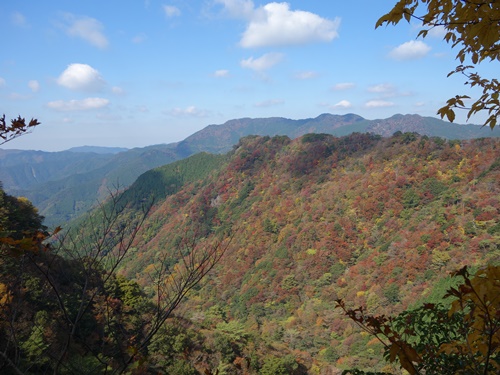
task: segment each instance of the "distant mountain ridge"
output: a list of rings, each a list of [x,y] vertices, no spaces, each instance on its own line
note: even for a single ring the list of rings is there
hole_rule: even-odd
[[[85,145],[85,146],[74,147],[67,150],[67,151],[76,152],[94,153],[101,154],[114,154],[127,151],[129,150],[127,148],[117,147],[109,147],[93,146],[89,146]]]
[[[259,135],[263,136],[286,135],[293,139],[308,133],[324,133],[336,136],[343,136],[355,132],[372,133],[388,137],[398,131],[405,132],[415,132],[422,135],[435,136],[450,139],[470,139],[486,137],[500,137],[500,129],[495,128],[494,130],[475,125],[462,125],[451,123],[432,117],[423,117],[419,115],[411,114],[404,115],[398,114],[386,119],[367,120],[360,116],[355,114],[337,115],[325,113],[313,118],[294,120],[280,117],[266,118],[245,118],[230,120],[220,125],[210,125],[188,137],[177,145],[177,149],[184,153],[208,152],[217,153],[227,152],[242,137],[248,135]]]
[[[193,153],[204,151],[215,153],[219,153],[226,152],[243,137],[249,135],[259,135],[263,136],[286,135],[291,138],[295,138],[308,133],[326,133],[331,134],[335,133],[335,129],[352,125],[360,121],[365,121],[362,117],[354,114],[342,115],[323,114],[313,119],[304,119],[294,120],[280,117],[262,118],[245,118],[230,120],[223,124],[219,125],[210,125],[188,137],[178,145],[179,148],[187,148]]]
[[[179,159],[174,150],[166,145],[157,145],[143,148],[132,149],[124,152],[114,153],[76,152],[71,151],[53,152],[9,150],[0,150],[0,178],[6,191],[13,195],[24,196],[31,200],[43,216],[47,218],[46,225],[57,225],[68,221],[91,208],[97,201],[105,199],[109,192],[129,186],[140,175],[146,171],[159,166],[167,164]]]
[[[473,125],[461,125],[449,123],[432,117],[398,114],[386,119],[368,120],[356,114],[337,115],[325,113],[313,118],[294,120],[280,117],[264,118],[243,118],[230,120],[221,125],[209,125],[180,142],[131,149],[88,146],[76,147],[66,151],[54,152],[11,150],[0,150],[0,179],[7,193],[29,198],[46,218],[49,225],[56,225],[71,219],[86,211],[100,199],[104,199],[108,192],[118,186],[124,188],[130,185],[143,173],[153,168],[179,160],[200,152],[217,153],[227,153],[243,137],[250,135],[272,136],[285,135],[293,139],[309,133],[325,133],[340,137],[356,132],[363,133],[373,133],[388,137],[398,131],[405,132],[415,132],[423,135],[454,139],[467,139],[489,137],[500,137],[500,128],[491,129]]]

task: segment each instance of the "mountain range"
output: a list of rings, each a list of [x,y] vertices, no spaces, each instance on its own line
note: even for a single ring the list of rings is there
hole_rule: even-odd
[[[1,273],[3,285],[18,285],[24,310],[11,309],[16,322],[14,337],[19,338],[20,351],[12,351],[12,359],[22,352],[25,364],[39,374],[56,355],[64,332],[78,332],[65,360],[68,369],[86,368],[91,373],[107,372],[108,364],[122,363],[128,352],[145,353],[137,360],[137,373],[274,375],[338,374],[350,368],[398,374],[402,372],[382,360],[383,345],[372,335],[362,331],[335,306],[340,299],[350,307],[363,306],[359,313],[393,317],[420,306],[448,306],[452,301],[444,298],[445,292],[459,283],[447,275],[467,265],[471,273],[487,264],[496,265],[500,263],[500,184],[500,140],[492,137],[467,140],[456,140],[399,131],[388,137],[359,131],[341,137],[307,132],[295,138],[284,135],[250,135],[240,138],[226,154],[201,152],[181,159],[177,144],[170,146],[171,154],[180,159],[144,172],[127,188],[75,222],[63,224],[64,230],[55,235],[65,243],[58,245],[55,237],[42,252],[38,246],[26,254],[34,258],[4,257],[2,266],[15,265],[12,271]],[[141,352],[135,342],[145,336],[158,308],[146,301],[173,301],[175,307]],[[63,315],[79,306],[83,315],[78,329]],[[11,209],[1,222],[17,225],[23,217],[21,210]],[[144,148],[111,154],[109,161],[127,154],[131,162]],[[423,318],[440,334],[443,321],[427,315]],[[87,153],[106,169],[109,163],[95,153]],[[201,280],[188,270],[211,271]],[[29,209],[29,201],[2,196]],[[196,281],[191,289],[178,289],[192,278]],[[28,269],[24,260],[33,259],[35,266]]]
[[[223,257],[201,286],[192,292],[176,313],[191,328],[199,331],[207,347],[204,353],[214,353],[228,374],[244,374],[236,359],[256,358],[256,362],[290,355],[307,369],[296,374],[336,374],[349,367],[387,371],[380,359],[381,346],[377,339],[358,330],[334,308],[336,299],[344,299],[351,307],[363,306],[367,314],[394,315],[422,304],[443,302],[444,293],[455,282],[447,276],[465,265],[474,269],[487,263],[496,264],[500,261],[500,207],[498,179],[500,175],[500,139],[482,139],[459,141],[401,132],[386,138],[371,134],[355,133],[342,137],[319,134],[307,134],[293,140],[286,136],[250,136],[242,138],[228,154],[220,155],[201,153],[146,172],[121,196],[128,208],[123,215],[128,220],[142,213],[142,203],[154,196],[154,204],[139,233],[128,258],[121,264],[119,272],[138,282],[148,294],[155,294],[151,276],[163,265],[173,266],[191,249],[182,247],[185,242],[196,243],[198,249],[209,248],[223,233],[230,233],[231,242]],[[184,356],[198,369],[208,359],[195,350]]]
[[[500,129],[492,130],[474,125],[463,125],[453,124],[430,117],[422,117],[418,115],[395,115],[386,119],[368,120],[354,114],[341,115],[323,114],[315,118],[295,120],[277,117],[269,118],[244,118],[232,120],[220,125],[210,125],[179,142],[131,149],[84,146],[60,152],[26,151],[20,150],[0,150],[0,180],[8,193],[29,198],[45,217],[47,225],[56,225],[74,218],[90,209],[97,201],[102,200],[112,191],[123,189],[131,184],[143,173],[150,169],[182,159],[199,152],[220,153],[228,152],[243,137],[249,135],[271,136],[283,134],[293,139],[308,133],[322,133],[341,136],[355,132],[376,134],[387,137],[398,131],[403,132],[415,132],[423,135],[440,137],[450,139],[468,139],[484,137],[500,137]]]

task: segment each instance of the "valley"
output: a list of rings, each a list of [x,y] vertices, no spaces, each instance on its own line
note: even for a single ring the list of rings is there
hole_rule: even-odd
[[[6,271],[0,285],[10,291],[13,300],[23,304],[9,306],[22,353],[15,368],[24,368],[30,360],[35,373],[64,365],[70,373],[82,362],[93,373],[101,373],[106,365],[114,374],[135,365],[139,373],[196,374],[339,374],[353,368],[399,374],[399,366],[383,361],[383,345],[361,330],[336,307],[341,299],[350,308],[361,306],[370,314],[394,316],[427,304],[450,304],[442,296],[459,282],[449,274],[467,265],[472,271],[500,263],[500,185],[500,142],[498,138],[450,139],[397,130],[390,136],[356,132],[343,136],[320,133],[307,133],[293,138],[286,135],[250,135],[242,137],[226,152],[192,153],[182,144],[153,147],[174,150],[166,154],[177,160],[145,171],[122,190],[114,191],[97,206],[62,229],[41,253],[29,242],[3,241],[10,246],[0,264]],[[120,168],[111,172],[109,160],[140,161],[128,152],[83,155],[86,165],[95,162],[96,170],[108,168],[108,176],[119,175]],[[73,326],[78,328],[70,337],[71,346],[61,348],[59,339]],[[84,161],[64,156],[69,170]],[[1,333],[8,344],[14,332],[5,328]],[[34,215],[28,205],[19,218]],[[7,344],[1,349],[8,354],[15,348]],[[5,218],[14,218],[14,206]],[[351,116],[344,121],[364,122]],[[132,150],[135,155],[145,155],[141,150]]]
[[[356,132],[372,133],[387,137],[397,132],[416,132],[422,135],[442,137],[448,139],[471,139],[485,137],[500,137],[500,130],[486,128],[475,125],[463,125],[453,124],[434,118],[415,115],[395,115],[387,119],[369,120],[354,114],[341,115],[323,114],[315,118],[295,120],[283,118],[249,118],[235,119],[219,125],[209,125],[178,143],[152,145],[148,147],[131,149],[82,147],[60,152],[27,151],[17,150],[0,150],[0,179],[6,192],[29,198],[45,217],[46,224],[53,227],[77,217],[88,210],[108,195],[110,191],[123,190],[131,184],[143,173],[153,168],[179,160],[200,152],[223,154],[231,150],[241,137],[252,135],[269,136],[284,135],[293,139],[308,133],[323,133],[338,136],[343,136]]]
[[[3,52],[0,79],[0,203],[0,375],[499,375],[500,371],[500,80],[500,1],[405,0],[390,2],[273,2],[252,0],[85,2],[27,0],[1,3]]]

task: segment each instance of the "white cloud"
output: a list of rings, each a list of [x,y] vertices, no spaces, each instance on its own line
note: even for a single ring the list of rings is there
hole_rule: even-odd
[[[219,78],[228,77],[229,75],[229,71],[227,70],[222,69],[214,72],[213,76]]]
[[[109,44],[107,39],[102,31],[103,27],[102,23],[97,20],[93,18],[87,17],[78,17],[72,14],[65,14],[65,18],[69,25],[66,29],[67,34],[71,36],[80,38],[84,40],[92,45],[102,49],[106,48]]]
[[[163,5],[163,9],[165,13],[165,15],[169,18],[176,17],[181,15],[181,13],[180,9],[174,6],[170,5]]]
[[[339,83],[335,84],[332,88],[332,90],[337,91],[349,90],[350,89],[355,87],[355,84],[351,82],[342,82],[344,83]]]
[[[393,49],[389,54],[390,57],[397,60],[410,60],[419,59],[424,57],[428,54],[431,49],[428,45],[421,41],[417,41],[411,40],[413,41],[406,42]]]
[[[391,107],[395,105],[393,102],[386,101],[382,100],[373,100],[369,101],[364,105],[368,108],[374,108]]]
[[[444,38],[447,32],[444,26],[436,26],[431,28],[430,28],[427,35],[436,38]]]
[[[6,86],[6,80],[4,78],[0,77],[0,88]]]
[[[396,87],[389,83],[382,83],[367,87],[367,91],[371,93],[377,94],[376,97],[378,99],[385,99],[395,97],[409,97],[415,95],[410,91],[401,91]]]
[[[24,15],[19,12],[13,12],[11,16],[11,20],[14,25],[20,27],[24,27],[22,28],[28,27],[28,23]]]
[[[283,59],[283,55],[279,53],[267,53],[260,57],[254,59],[253,57],[243,60],[241,60],[240,65],[244,68],[251,69],[255,71],[260,72],[264,71],[279,63]]]
[[[88,98],[81,100],[73,100],[65,101],[61,100],[49,102],[47,105],[50,108],[59,111],[81,111],[88,110],[97,109],[105,107],[109,104],[109,100],[102,98],[95,97],[93,98]]]
[[[36,80],[30,80],[28,83],[28,87],[30,88],[32,92],[38,92],[40,88],[40,85],[38,81]]]
[[[100,91],[105,84],[105,82],[98,71],[89,65],[85,64],[74,63],[69,65],[57,79],[57,83],[62,86],[72,90],[91,91]]]
[[[352,107],[352,105],[349,101],[345,100],[341,100],[341,101],[337,103],[332,106],[333,109],[348,109]]]
[[[241,46],[247,48],[272,46],[297,45],[315,42],[328,42],[338,37],[338,29],[340,25],[340,19],[336,17],[333,21],[321,17],[311,12],[297,10],[292,12],[288,3],[281,3],[271,2],[255,10],[240,42]]]
[[[209,111],[197,108],[194,106],[189,106],[185,108],[174,108],[170,110],[165,112],[167,114],[176,117],[193,117],[202,118],[211,116]]]
[[[284,104],[284,101],[280,99],[270,99],[272,100],[268,100],[257,103],[255,103],[255,107],[263,108],[266,107],[270,107]]]
[[[440,25],[432,27],[430,27],[421,23],[412,23],[412,30],[416,32],[420,32],[422,30],[427,30],[427,33],[425,37],[440,38],[444,38],[447,32],[444,26],[440,26]]]
[[[384,84],[380,84],[369,86],[367,90],[369,92],[382,94],[386,94],[391,93],[395,91],[395,89],[393,85],[386,83],[382,83]]]
[[[312,71],[307,71],[303,72],[300,72],[295,75],[295,78],[301,80],[305,80],[312,79],[317,77],[317,73]]]

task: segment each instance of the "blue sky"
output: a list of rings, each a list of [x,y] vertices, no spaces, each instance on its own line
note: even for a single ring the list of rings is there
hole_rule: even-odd
[[[374,29],[376,20],[391,8],[395,1],[300,1],[278,2],[242,0],[172,0],[168,1],[140,0],[73,1],[67,0],[24,0],[0,2],[0,29],[2,53],[0,57],[0,111],[8,117],[36,117],[42,124],[34,132],[5,144],[0,147],[56,151],[82,145],[137,147],[179,141],[210,124],[220,124],[233,118],[278,116],[296,119],[314,117],[326,112],[337,114],[355,113],[369,119],[384,118],[397,113],[415,113],[426,116],[436,116],[436,110],[455,94],[474,94],[459,76],[445,77],[457,64],[454,51],[442,39],[442,30],[436,29],[425,39],[416,39],[420,25],[411,23]],[[498,66],[486,64],[480,68],[486,77],[497,73]],[[458,113],[457,122],[465,123],[465,113]]]

